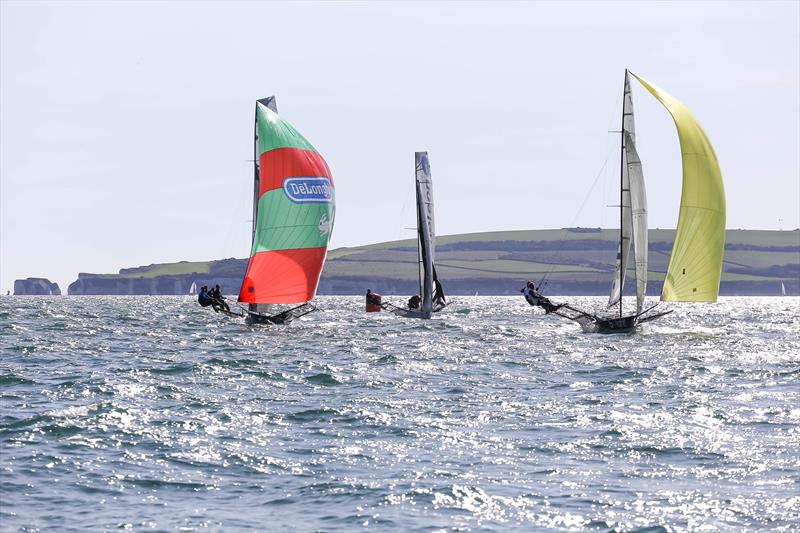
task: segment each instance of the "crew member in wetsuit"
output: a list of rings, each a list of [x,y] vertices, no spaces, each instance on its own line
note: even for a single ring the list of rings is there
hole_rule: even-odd
[[[540,295],[537,290],[533,282],[527,280],[526,284],[520,292],[522,292],[526,300],[530,305],[534,306],[538,306],[540,302]]]
[[[435,289],[433,296],[433,305],[434,309],[439,308],[445,307],[446,303],[443,288],[441,283],[438,279],[434,279]]]
[[[420,308],[421,300],[419,296],[418,295],[414,295],[409,299],[408,304],[408,308],[411,310],[417,310]]]
[[[373,294],[371,290],[372,289],[368,289],[366,295],[366,303],[380,306],[381,304],[381,300],[379,296],[380,295]]]
[[[208,292],[208,288],[205,284],[201,289],[198,295],[198,301],[201,306],[204,307],[212,306],[216,312],[216,306],[214,306],[214,301]]]
[[[215,304],[215,310],[224,309],[229,312],[230,310],[228,304],[223,300],[227,299],[222,295],[220,290],[220,286],[217,284],[209,293],[211,297]]]
[[[365,312],[370,313],[379,312],[383,309],[382,302],[382,298],[380,294],[372,292],[371,289],[368,289],[366,295]]]
[[[528,281],[525,286],[521,291],[530,305],[535,306],[539,306],[545,309],[548,314],[559,309],[562,305],[555,305],[546,297],[545,297],[538,291],[533,282]]]

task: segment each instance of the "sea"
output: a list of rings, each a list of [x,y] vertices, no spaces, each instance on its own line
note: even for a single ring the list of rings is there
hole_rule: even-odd
[[[660,304],[674,312],[630,335],[584,334],[578,325],[529,307],[521,297],[453,297],[451,306],[431,320],[403,319],[387,313],[365,314],[363,297],[320,297],[317,311],[287,326],[252,326],[199,307],[191,297],[0,297],[0,530],[5,531],[618,531],[800,531],[800,297],[728,297],[715,304]],[[568,298],[577,306],[601,310],[603,298]]]

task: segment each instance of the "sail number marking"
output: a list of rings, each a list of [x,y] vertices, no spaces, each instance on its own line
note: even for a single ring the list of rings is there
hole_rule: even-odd
[[[323,176],[321,177],[288,177],[283,180],[283,190],[287,197],[294,203],[331,203],[333,198],[333,188],[328,178]]]

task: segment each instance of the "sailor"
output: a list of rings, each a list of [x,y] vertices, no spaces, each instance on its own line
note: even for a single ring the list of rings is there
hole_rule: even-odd
[[[214,306],[214,301],[208,292],[208,288],[205,284],[201,289],[198,295],[198,300],[199,304],[203,307],[213,306],[216,312],[216,306]]]
[[[538,291],[533,282],[527,281],[526,286],[521,291],[530,305],[542,307],[546,312],[548,314],[561,308],[563,306],[554,304],[546,297],[545,297]]]
[[[537,290],[534,283],[530,281],[527,281],[525,286],[521,291],[526,299],[530,305],[534,306],[538,306],[540,303],[541,294]]]
[[[409,299],[408,304],[408,308],[411,310],[416,310],[420,308],[421,300],[419,296],[418,295],[414,295]]]
[[[433,295],[433,299],[434,307],[444,307],[446,304],[443,288],[441,283],[438,279],[434,279],[435,290]]]
[[[226,311],[230,311],[228,304],[223,300],[227,299],[222,295],[220,290],[220,286],[217,284],[209,293],[215,305],[214,306],[215,310],[221,309],[225,309]]]
[[[366,303],[371,304],[379,305],[381,300],[377,297],[377,293],[372,293],[371,289],[368,289],[366,295]]]
[[[366,295],[366,312],[380,312],[382,308],[381,309],[382,298],[380,294],[371,291],[371,289],[368,289]]]

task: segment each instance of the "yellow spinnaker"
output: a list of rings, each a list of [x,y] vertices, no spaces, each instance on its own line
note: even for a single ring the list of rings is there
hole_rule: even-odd
[[[662,301],[716,302],[718,296],[725,241],[725,198],[723,182],[719,166],[714,150],[702,128],[691,113],[682,103],[666,92],[634,74],[640,83],[669,111],[676,125],[680,142],[683,171],[683,182],[680,209],[673,247],[661,296]]]

